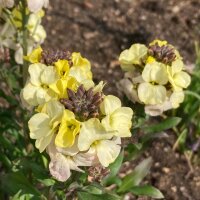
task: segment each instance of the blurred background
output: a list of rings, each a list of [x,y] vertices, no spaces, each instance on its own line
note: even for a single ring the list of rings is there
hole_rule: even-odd
[[[195,53],[194,42],[200,40],[200,0],[141,0],[110,0],[106,1],[102,0],[57,0],[50,2],[50,6],[46,14],[44,25],[48,35],[44,45],[47,48],[62,48],[71,51],[79,51],[91,61],[95,79],[99,81],[103,79],[109,83],[109,92],[116,94],[116,91],[112,89],[115,87],[115,81],[120,79],[122,75],[118,62],[118,57],[121,51],[129,47],[134,43],[142,43],[146,44],[157,38],[166,40],[177,48],[183,57],[186,64],[190,65],[195,62]]]
[[[70,51],[80,51],[84,57],[88,58],[91,62],[95,81],[105,80],[108,84],[104,91],[120,96],[115,86],[116,82],[122,78],[123,74],[120,69],[118,61],[118,57],[121,51],[129,47],[134,43],[142,43],[147,44],[157,38],[166,40],[177,48],[181,54],[187,67],[192,67],[196,60],[196,56],[194,43],[200,41],[200,0],[116,0],[66,0],[52,1],[45,17],[44,24],[48,37],[44,44],[45,48],[61,49],[66,49]],[[191,166],[184,154],[172,151],[173,146],[176,141],[176,137],[174,133],[169,133],[169,137],[165,139],[162,138],[155,141],[152,146],[146,154],[146,156],[152,155],[155,164],[151,170],[151,174],[146,181],[160,189],[168,200],[199,200],[200,176],[200,170],[197,164],[193,173],[191,173]],[[124,170],[130,170],[133,166],[130,162]],[[144,200],[149,198],[138,198]]]

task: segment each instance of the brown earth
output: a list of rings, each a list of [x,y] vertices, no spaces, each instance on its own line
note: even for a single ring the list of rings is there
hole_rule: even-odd
[[[57,0],[51,2],[51,6],[47,11],[47,15],[44,23],[48,36],[44,46],[48,48],[60,49],[60,48],[72,51],[80,51],[84,57],[88,58],[92,64],[92,70],[94,74],[94,80],[98,82],[101,80],[107,81],[106,93],[110,93],[119,95],[114,84],[123,76],[117,60],[120,53],[123,49],[130,47],[131,44],[138,42],[146,44],[156,38],[165,39],[178,48],[186,63],[190,64],[195,62],[195,58],[194,41],[200,41],[200,0],[154,0],[106,0],[108,1],[100,0]],[[148,153],[154,158],[154,165],[148,179],[148,181],[161,190],[165,196],[166,200],[200,200],[200,169],[195,167],[194,173],[189,174],[190,168],[185,156],[173,151],[172,147],[176,139],[172,133],[167,139],[160,139],[154,143]]]

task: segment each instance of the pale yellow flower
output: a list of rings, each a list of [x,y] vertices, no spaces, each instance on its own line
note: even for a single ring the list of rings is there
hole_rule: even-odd
[[[28,123],[29,128],[30,132],[30,136],[32,139],[36,139],[36,144],[35,142],[36,148],[38,148],[40,152],[44,151],[45,149],[50,143],[52,139],[54,134],[57,133],[58,128],[61,121],[64,109],[64,106],[60,103],[57,101],[51,101],[47,103],[46,103],[43,108],[41,113],[38,113],[32,116]]]
[[[163,64],[158,62],[154,62],[152,63],[146,64],[142,73],[142,78],[143,78],[145,82],[151,82],[156,83],[160,85],[163,85],[167,83],[168,81],[168,77],[166,65]]]
[[[39,63],[41,59],[41,55],[42,51],[43,51],[41,47],[39,45],[39,47],[33,50],[29,55],[24,57],[24,59],[32,63]]]
[[[168,74],[169,82],[172,84],[174,91],[180,91],[184,88],[187,88],[189,85],[191,81],[191,78],[188,73],[187,73],[183,71],[182,70],[183,67],[182,62],[178,61],[174,64],[171,65],[173,66],[167,66],[167,70]],[[180,66],[178,65],[180,62]]]
[[[75,117],[74,113],[68,110],[65,110],[63,115],[62,119],[57,136],[56,135],[55,142],[56,146],[64,148],[65,147],[71,147],[74,143],[76,136],[80,131],[80,129],[81,123],[75,119]]]
[[[133,44],[130,48],[123,51],[122,52],[119,57],[120,65],[121,63],[121,68],[125,71],[130,71],[134,69],[134,65],[140,65],[142,64],[142,60],[147,56],[147,50],[148,50],[146,46],[141,44]]]
[[[93,86],[94,84],[92,80],[91,64],[90,63],[87,59],[82,57],[80,53],[78,53],[74,52],[73,54],[72,52],[72,61],[73,65],[70,69],[69,72],[69,76],[73,77],[81,84],[83,84],[86,89],[87,89]]]
[[[120,99],[112,95],[107,95],[109,96],[105,96],[103,101],[100,106],[100,109],[103,115],[105,115],[105,116],[102,120],[102,124],[106,130],[107,131],[115,132],[113,134],[119,137],[130,137],[131,135],[130,129],[132,124],[132,120],[133,112],[131,108],[125,107],[121,107],[121,103]]]
[[[70,66],[68,60],[59,60],[53,64],[55,65],[58,75],[59,73],[59,77],[64,78],[66,78],[69,74]]]
[[[33,64],[29,66],[29,70],[30,78],[26,85],[22,91],[22,96],[23,98],[29,105],[36,106],[40,104],[42,104],[50,100],[51,99],[53,95],[51,89],[49,88],[50,84],[52,84],[58,80],[58,77],[55,69],[53,66],[49,66],[47,67],[46,65],[39,63],[35,64]]]
[[[143,83],[139,84],[138,89],[138,94],[140,101],[144,103],[144,104],[148,104],[152,105],[159,104],[163,103],[166,99],[166,88],[162,85],[154,85],[150,83],[144,82],[146,83]]]
[[[120,142],[121,142],[119,137],[113,137],[113,133],[111,132],[107,132],[99,120],[100,119],[92,118],[87,121],[82,123],[82,125],[78,139],[78,147],[80,151],[85,151],[89,149],[94,149],[96,153],[100,163],[105,167],[106,167],[116,159],[119,154],[121,148],[120,146]]]

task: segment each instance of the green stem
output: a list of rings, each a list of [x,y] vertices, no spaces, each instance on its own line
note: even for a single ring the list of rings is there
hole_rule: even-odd
[[[23,41],[22,45],[23,51],[23,56],[27,55],[28,51],[27,37],[28,37],[27,25],[28,19],[28,15],[26,15],[26,1],[24,0],[22,0],[22,29]],[[26,82],[26,81],[28,74],[28,62],[24,60],[23,63],[22,70],[23,82],[23,86]]]

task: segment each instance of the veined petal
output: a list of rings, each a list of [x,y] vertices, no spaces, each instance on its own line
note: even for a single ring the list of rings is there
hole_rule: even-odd
[[[115,134],[115,136],[122,137],[130,137],[131,135],[130,129],[132,124],[131,120],[132,118],[133,112],[131,108],[125,107],[121,107],[117,109],[110,115],[107,115],[102,121],[102,125],[104,126],[106,130],[111,131],[111,130],[116,131]]]
[[[52,132],[48,133],[49,134],[45,137],[39,138],[41,139],[36,140],[35,144],[36,148],[38,148],[41,154],[41,152],[43,152],[50,143],[53,137],[53,132]]]
[[[140,65],[142,60],[147,54],[147,47],[145,45],[139,44],[133,44],[130,48],[125,50],[120,54],[119,59],[119,60],[122,65],[122,69],[126,71],[128,71],[132,70],[133,66],[133,64],[138,65]],[[132,68],[131,66],[132,63]]]
[[[68,76],[70,67],[68,61],[66,60],[57,60],[59,61],[55,62],[55,66],[58,74],[59,74],[60,77],[64,77]]]
[[[65,110],[63,116],[61,124],[57,135],[55,139],[55,142],[56,146],[64,148],[66,147],[70,147],[74,144],[76,135],[79,133],[80,129],[80,122],[76,120],[74,115],[73,112],[69,111],[70,110]]]
[[[47,66],[43,64],[39,63],[34,63],[36,64],[32,64],[30,65],[28,70],[30,75],[30,81],[33,85],[38,86],[42,85],[41,84],[41,75],[43,71]]]
[[[22,96],[26,103],[30,105],[34,106],[38,105],[37,97],[36,96],[36,92],[38,88],[39,87],[32,85],[28,80],[28,82],[25,86],[22,91]]]
[[[38,113],[32,116],[28,123],[28,124],[30,132],[30,137],[33,139],[38,139],[45,136],[49,133],[50,130],[51,132],[50,126],[49,128],[50,119],[48,115],[44,113]]]
[[[121,142],[119,138],[118,138],[114,140],[103,140],[99,141],[97,145],[96,144],[97,155],[100,162],[104,167],[108,167],[110,163],[114,162],[117,157],[119,154],[121,149],[120,142]]]
[[[58,180],[63,182],[67,180],[71,175],[69,161],[68,163],[68,158],[61,154],[56,154],[54,158],[51,161],[49,165],[49,169],[52,176],[53,176]]]
[[[58,76],[54,67],[52,66],[48,66],[48,67],[44,69],[41,75],[41,82],[46,85],[49,85],[53,83],[58,80]]]
[[[166,66],[164,64],[156,62],[152,62],[154,63],[150,63],[146,65],[145,65],[144,69],[142,73],[142,78],[143,76],[144,81],[149,82],[155,82],[162,85],[166,84],[168,81],[168,76]]]
[[[109,133],[106,132],[106,131],[100,122],[99,119],[93,118],[92,118],[87,121],[82,123],[82,127],[81,127],[79,136],[78,141],[78,147],[80,151],[85,151],[89,149],[92,144],[96,141],[104,139],[108,139],[112,138],[113,134]]]
[[[144,102],[145,104],[156,105],[154,104],[159,104],[163,103],[166,99],[166,88],[164,86],[160,85],[153,85],[149,83],[141,83],[138,88],[138,94],[140,101]]]
[[[173,108],[178,108],[181,102],[182,103],[184,100],[184,92],[182,91],[178,91],[180,92],[173,92],[171,96],[170,97],[170,101],[172,105]]]
[[[121,107],[121,103],[120,99],[112,95],[109,95],[105,96],[103,101],[100,106],[100,109],[103,114],[106,115],[110,114],[116,110],[117,108]]]
[[[36,92],[36,96],[38,104],[42,104],[50,100],[51,98],[48,94],[46,89],[41,88],[43,87],[38,87],[37,91]]]
[[[175,74],[173,78],[174,78],[174,83],[178,86],[183,88],[187,88],[189,85],[191,81],[191,77],[186,72],[182,71],[180,72]]]
[[[88,67],[89,70],[91,68],[91,64],[90,63],[87,59],[82,57],[80,53],[74,52],[72,54],[72,60],[73,66],[78,67]]]

